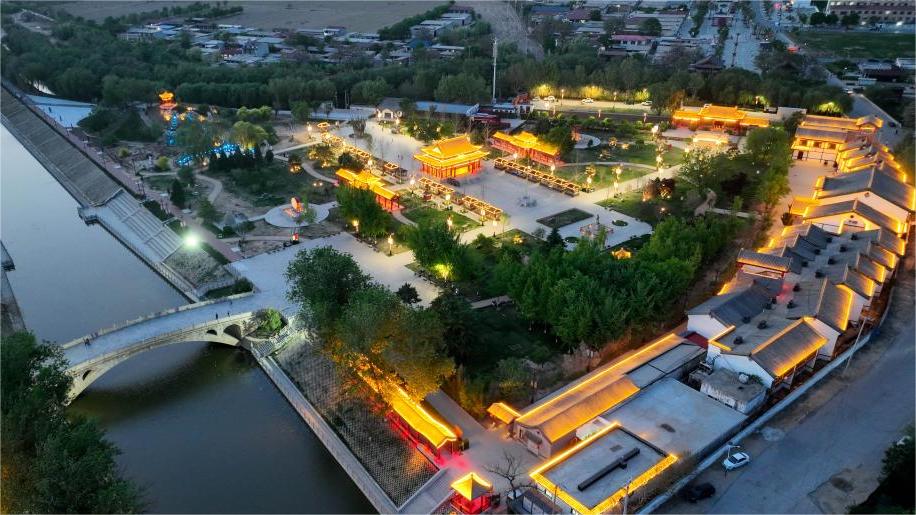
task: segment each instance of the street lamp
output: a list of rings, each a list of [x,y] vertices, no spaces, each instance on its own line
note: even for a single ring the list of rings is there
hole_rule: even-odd
[[[450,203],[451,198],[451,194],[450,193],[446,193],[444,197],[446,203]]]
[[[447,225],[450,231],[453,227],[453,221],[451,216],[449,216],[446,221]]]
[[[184,245],[189,248],[197,248],[200,244],[200,238],[194,233],[189,231],[185,234],[184,239]]]
[[[387,239],[388,247],[388,252],[389,258],[392,254],[392,246],[394,241],[393,236],[394,235],[389,235]]]
[[[550,167],[551,175],[553,175],[555,171],[556,167],[555,165],[551,164]]]
[[[355,218],[352,222],[352,224],[354,227],[356,233],[358,234],[359,230],[359,221],[356,219]]]
[[[589,176],[586,178],[587,188],[590,192],[591,190],[592,178],[593,177]]]
[[[498,223],[497,225],[497,220],[494,219],[492,222],[492,226],[494,231],[493,235],[496,236],[496,230]]]
[[[565,89],[563,88],[561,88],[561,100],[560,104],[562,105],[562,103],[565,97]]]

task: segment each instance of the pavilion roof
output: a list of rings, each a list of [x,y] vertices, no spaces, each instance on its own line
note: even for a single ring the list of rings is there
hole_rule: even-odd
[[[487,481],[480,476],[473,472],[470,472],[450,484],[451,488],[457,493],[466,499],[472,501],[492,491],[492,484]]]
[[[535,150],[553,156],[559,155],[559,148],[556,146],[541,140],[535,135],[527,131],[523,131],[517,134],[513,135],[501,131],[497,131],[492,138],[504,141],[516,147]]]

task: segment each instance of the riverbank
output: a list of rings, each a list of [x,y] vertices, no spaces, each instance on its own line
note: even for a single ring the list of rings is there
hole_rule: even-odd
[[[183,248],[183,242],[179,236],[160,221],[134,198],[131,192],[113,178],[55,127],[3,87],[2,92],[2,122],[7,129],[80,205],[78,212],[86,223],[98,223],[120,242],[189,300],[197,301],[209,290],[225,286],[237,279],[195,281],[187,275],[191,270],[181,271],[165,261]],[[217,270],[221,267],[212,257],[199,252],[193,267]],[[200,266],[201,259],[207,262]]]
[[[272,357],[263,357],[255,356],[259,365],[268,377],[330,453],[337,461],[379,513],[397,513],[398,509],[394,503],[375,481],[345,444],[313,406],[308,401]]]

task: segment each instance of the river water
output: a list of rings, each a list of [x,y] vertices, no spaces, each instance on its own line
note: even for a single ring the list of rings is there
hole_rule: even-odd
[[[123,453],[117,460],[124,473],[143,487],[149,512],[287,512],[360,513],[373,511],[372,506],[245,351],[203,342],[175,345],[146,352],[110,370],[73,402],[71,410],[96,419]],[[116,323],[186,303],[185,299],[99,226],[87,226],[77,217],[77,203],[4,127],[0,127],[2,150],[0,169],[0,234],[17,267],[8,274],[28,328],[41,339],[62,342]]]

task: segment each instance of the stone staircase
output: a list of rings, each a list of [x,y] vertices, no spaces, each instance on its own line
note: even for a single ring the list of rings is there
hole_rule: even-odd
[[[122,190],[110,199],[105,206],[117,219],[122,224],[134,234],[140,242],[148,248],[152,253],[151,257],[157,260],[162,261],[179,249],[182,243],[180,237],[164,224],[129,194]]]

